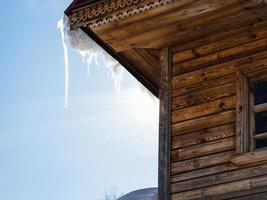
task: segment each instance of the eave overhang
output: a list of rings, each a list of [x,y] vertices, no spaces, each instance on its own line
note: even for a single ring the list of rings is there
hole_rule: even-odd
[[[267,19],[267,5],[264,1],[250,0],[147,0],[75,0],[65,12],[69,18],[71,29],[81,28],[85,32],[99,44],[105,50],[118,61],[146,87],[156,96],[158,96],[159,90],[161,69],[159,63],[159,50],[166,47],[179,46],[179,50],[175,49],[173,51],[186,52],[180,54],[186,56],[187,50],[196,48],[195,44],[202,45],[213,40],[219,40],[225,37],[223,32],[229,32],[237,30],[241,27],[245,27],[253,32],[254,26],[261,26],[261,21]],[[199,57],[204,56],[197,53],[193,57]]]
[[[152,81],[132,63],[124,57],[120,55],[109,45],[104,41],[95,33],[93,28],[125,18],[139,13],[146,10],[140,8],[142,1],[144,5],[150,4],[154,1],[138,0],[78,0],[74,0],[68,8],[66,9],[65,14],[69,17],[70,25],[71,29],[75,29],[80,28],[100,46],[114,58],[141,83],[153,94],[157,97],[159,96],[159,85]],[[130,6],[135,6],[136,8],[134,9]],[[140,6],[137,8],[136,6]],[[144,8],[147,9],[148,7]],[[149,5],[151,7],[153,6]]]

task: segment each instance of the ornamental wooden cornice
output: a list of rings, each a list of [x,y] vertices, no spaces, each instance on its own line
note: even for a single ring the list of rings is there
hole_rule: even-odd
[[[79,27],[84,27],[95,28],[105,24],[111,23],[120,20],[124,19],[131,16],[137,15],[146,11],[177,1],[178,0],[110,0],[106,1],[100,1],[91,5],[87,5],[81,8],[72,11],[72,14],[69,16],[70,20],[70,25],[73,30]]]

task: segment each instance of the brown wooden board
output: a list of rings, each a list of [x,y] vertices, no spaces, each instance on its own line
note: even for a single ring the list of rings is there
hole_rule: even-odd
[[[72,27],[83,26],[83,30],[95,40],[127,69],[152,92],[160,97],[159,173],[159,200],[199,200],[238,199],[245,200],[266,198],[267,186],[267,163],[265,151],[249,152],[254,150],[249,143],[251,129],[248,125],[249,119],[254,112],[259,112],[266,109],[266,105],[256,106],[249,109],[252,99],[245,96],[249,91],[248,83],[252,83],[267,80],[267,5],[256,1],[240,0],[199,0],[195,1],[149,0],[120,0],[112,0],[88,4],[86,8],[80,7],[71,11],[79,17],[84,14],[83,18]],[[100,13],[89,13],[83,12],[91,6]],[[266,132],[256,137],[266,138]],[[73,20],[76,15],[70,15]],[[86,20],[92,15],[92,20]]]
[[[160,93],[159,97],[160,101],[160,112],[159,135],[159,165],[158,180],[159,200],[163,200],[170,199],[170,162],[171,128],[171,82],[170,77],[172,64],[171,61],[171,48],[166,48],[161,50],[160,54],[161,72],[161,76]]]

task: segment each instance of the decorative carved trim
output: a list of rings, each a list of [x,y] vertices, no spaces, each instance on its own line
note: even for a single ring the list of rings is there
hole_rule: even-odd
[[[176,1],[178,0],[109,0],[98,4],[94,4],[88,7],[89,6],[76,10],[74,10],[72,15],[70,15],[70,24],[72,28],[85,27],[94,28],[105,24],[110,23],[144,12],[151,9],[156,8]]]

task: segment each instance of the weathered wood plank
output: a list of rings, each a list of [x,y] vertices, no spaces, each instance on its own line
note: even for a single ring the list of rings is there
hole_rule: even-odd
[[[231,96],[227,97],[219,99],[209,102],[189,107],[176,110],[175,109],[172,113],[172,123],[176,123],[200,117],[216,113],[222,112],[228,110],[234,109],[236,105],[236,97],[234,96]]]
[[[215,86],[217,87],[212,87],[202,90],[201,90],[194,92],[189,93],[191,94],[182,95],[184,96],[176,97],[172,98],[172,110],[180,109],[185,107],[192,106],[208,102],[225,97],[227,97],[235,94],[236,88],[235,84],[233,81],[232,83],[228,83],[223,85]]]
[[[231,4],[233,8],[233,6],[241,6],[236,3],[238,0],[225,0],[223,3],[219,0],[198,0],[200,1],[195,1],[188,5],[183,7],[179,7],[176,9],[170,10],[169,12],[158,15],[154,17],[147,18],[141,21],[136,22],[113,30],[100,35],[103,39],[109,43],[116,41],[118,35],[120,36],[120,40],[138,35],[148,31],[155,30],[167,25],[183,21],[193,17],[201,15],[218,9]]]
[[[255,148],[256,144],[254,139],[255,127],[255,115],[251,108],[254,104],[255,100],[255,85],[251,82],[249,82],[249,107],[250,105],[249,114],[249,131],[248,136],[249,134],[249,149],[251,152],[255,150]]]
[[[156,49],[141,49],[144,50],[153,57],[154,57],[154,59],[158,64],[160,61],[160,50]]]
[[[136,67],[140,74],[145,75],[148,80],[149,80],[158,87],[159,87],[160,77],[160,67],[158,67],[158,70],[157,70],[141,56],[138,53],[135,49],[134,49],[127,51],[120,54],[123,58],[127,59],[128,61],[129,62]]]
[[[231,192],[225,194],[220,198],[223,200],[227,200],[225,199],[230,200],[231,198],[231,200],[235,199],[236,200],[245,196],[253,195],[256,194],[260,193],[267,192],[267,187],[259,187],[257,188],[253,188],[253,190],[243,190]],[[213,198],[209,198],[209,200],[218,200],[218,195],[216,198],[216,196]]]
[[[205,129],[187,134],[178,136],[173,136],[172,139],[172,149],[178,148],[191,146],[193,145],[200,144],[217,140],[223,139],[234,136],[235,134],[235,124],[231,123],[233,124],[228,124],[216,127],[210,128]]]
[[[229,162],[231,158],[234,153],[234,151],[226,151],[228,152],[224,152],[196,158],[182,161],[177,162],[173,162],[172,160],[171,167],[171,173],[172,175],[179,174],[179,173],[192,171],[205,168],[205,167],[209,167],[222,164],[229,163]]]
[[[187,29],[192,29],[197,26],[217,19],[224,16],[228,16],[238,12],[242,11],[244,7],[252,7],[256,5],[254,3],[248,2],[239,3],[235,0],[229,0],[222,2],[218,0],[208,0],[204,4],[205,0],[201,0],[203,5],[200,9],[203,16],[197,14],[199,13],[193,11],[197,10],[202,5],[197,2],[193,2],[199,6],[184,8],[185,12],[181,11],[175,12],[175,10],[171,13],[167,13],[148,20],[138,22],[138,23],[127,26],[121,29],[120,33],[114,33],[113,37],[109,38],[102,34],[103,40],[107,41],[115,50],[119,52],[123,51],[127,49],[131,46],[135,48],[154,48],[149,45],[150,47],[144,45],[148,44],[148,40],[157,42],[160,37],[164,37],[182,30],[182,32]],[[223,6],[227,6],[227,10],[218,10],[218,8],[222,6],[219,4],[223,4]],[[209,12],[215,10],[218,12]],[[244,21],[245,19],[248,17],[244,17]],[[119,35],[119,38],[115,37]],[[233,2],[235,4],[233,7]],[[161,39],[162,42],[165,41]],[[160,48],[164,46],[158,47]],[[201,16],[202,18],[198,17]]]
[[[234,47],[214,53],[207,55],[202,56],[195,59],[176,64],[173,67],[173,73],[176,74],[181,74],[212,65],[217,64],[220,62],[226,61],[230,62],[229,61],[237,59],[258,51],[263,51],[267,49],[267,39],[265,38],[263,39],[257,40],[255,41]]]
[[[217,41],[213,43],[199,47],[195,48],[194,51],[199,55],[205,55],[218,51],[224,50],[229,48],[233,48],[235,46],[241,46],[245,44],[245,43],[249,43],[260,39],[265,38],[267,37],[267,33],[266,26],[264,27],[259,27],[263,29],[260,29],[254,28],[254,30],[252,29],[245,33],[245,35],[236,35],[235,37],[229,38],[223,40]]]
[[[173,63],[176,64],[180,62],[188,60],[197,58],[205,55],[235,47],[244,45],[245,43],[249,43],[254,41],[257,40],[262,39],[267,37],[267,33],[266,26],[267,26],[267,21],[264,21],[266,24],[261,24],[261,26],[256,27],[251,25],[251,28],[248,28],[244,29],[244,33],[235,35],[231,37],[213,42],[205,45],[193,48],[191,50],[187,50],[180,52],[174,53],[173,58]]]
[[[257,13],[258,18],[254,18],[257,17],[253,13],[249,11],[248,7],[248,12],[245,12],[233,13],[232,16],[224,17],[225,21],[217,20],[210,23],[211,24],[207,23],[203,26],[199,25],[197,30],[191,30],[191,35],[188,31],[187,33],[189,38],[191,38],[191,41],[183,37],[179,38],[179,34],[173,34],[172,36],[173,38],[169,37],[165,43],[166,44],[168,44],[168,42],[177,43],[177,44],[185,47],[190,45],[190,42],[205,39],[205,37],[210,37],[219,33],[222,33],[222,31],[217,31],[221,28],[224,32],[231,31],[244,27],[249,25],[249,26],[257,24],[258,19],[266,20],[266,17],[263,11],[258,9]],[[243,23],[240,21],[240,17],[244,19]],[[228,24],[226,23],[224,22],[228,22]],[[242,15],[245,14],[246,16]],[[231,17],[234,16],[236,17]]]
[[[255,82],[260,83],[258,82],[263,82],[267,81],[267,74],[263,73],[265,74],[258,75],[254,77],[253,76],[250,80],[252,81],[250,82]]]
[[[173,44],[178,45],[183,45],[191,41],[197,40],[204,37],[221,32],[222,30],[226,31],[231,30],[245,26],[255,23],[260,19],[265,20],[266,18],[266,13],[264,5],[263,7],[251,10],[247,10],[243,12],[234,13],[230,16],[223,16],[219,19],[213,19],[213,21],[207,22],[201,25],[194,25],[194,27],[190,28],[177,25],[178,31],[171,30],[167,27],[163,30],[157,33],[149,32],[150,35],[156,35],[152,38],[146,38],[146,40],[141,40],[131,41],[131,39],[125,41],[130,43],[124,45],[126,46],[121,48],[133,47],[146,48],[160,48],[169,45]],[[191,24],[188,21],[187,24]]]
[[[247,196],[235,198],[231,200],[263,200],[267,199],[267,192],[265,192],[263,193],[255,194]]]
[[[251,63],[246,64],[238,67],[238,71],[239,70],[243,73],[247,75],[245,76],[252,77],[253,77],[255,73],[257,73],[259,71],[263,70],[267,68],[266,63],[267,61],[267,57],[263,58],[259,58],[256,60],[252,60]]]
[[[206,187],[211,185],[215,185],[238,180],[251,178],[253,177],[265,175],[267,174],[267,165],[262,165],[258,166],[242,169],[232,171],[203,177],[198,178],[190,180],[188,180],[172,184],[171,191],[172,193],[176,193],[199,188]]]
[[[204,90],[217,86],[221,86],[225,84],[233,83],[234,82],[236,78],[235,78],[234,74],[230,74],[225,76],[224,76],[202,82],[186,86],[186,87],[174,89],[172,91],[172,96],[173,98],[181,95],[190,95],[196,92],[198,92],[202,90]]]
[[[236,114],[237,118],[236,123],[236,135],[237,141],[236,139],[237,144],[235,145],[237,145],[236,149],[238,153],[244,153],[249,151],[249,100],[249,82],[247,78],[243,73],[238,70],[237,71],[237,89]]]
[[[252,70],[257,66],[257,63],[261,63],[263,59],[263,63],[266,58],[267,58],[267,51],[264,51],[250,55],[228,62],[220,64],[210,67],[193,71],[189,73],[177,76],[174,77],[173,84],[174,91],[172,96],[178,96],[178,95],[194,91],[194,87],[197,91],[200,87],[196,84],[210,85],[210,83],[212,87],[214,83],[211,79],[217,79],[218,83],[226,81],[230,77],[225,77],[226,80],[223,80],[225,75],[226,76],[229,72],[229,70],[223,70],[225,68],[232,68],[234,74],[234,69],[237,68],[241,71]],[[185,81],[185,83],[181,86],[187,88],[181,88],[179,84],[183,82],[181,81]],[[222,80],[218,77],[223,77]],[[221,71],[216,68],[222,69]],[[192,85],[194,86],[189,86]]]
[[[218,140],[211,142],[200,144],[188,147],[177,149],[173,149],[171,152],[171,160],[173,161],[177,161],[182,160],[189,159],[206,155],[235,149],[235,139],[236,138],[233,137],[229,138]]]
[[[267,187],[267,176],[265,175],[263,176],[257,177],[243,180],[221,184],[205,188],[188,191],[189,192],[177,193],[173,194],[171,198],[173,200],[196,200],[203,199],[207,200],[214,199],[219,199],[223,197],[225,193],[226,194],[232,193],[245,190],[251,190],[262,187]]]
[[[160,70],[160,65],[159,60],[155,59],[156,58],[152,55],[151,55],[149,51],[145,49],[135,49],[135,50],[143,59],[144,60],[152,66],[155,71],[159,72]]]
[[[197,84],[199,83],[208,81],[216,78],[225,76],[234,73],[235,65],[232,63],[225,63],[227,64],[222,64],[213,66],[206,68],[204,68],[188,73],[182,75],[174,76],[172,80],[172,85],[173,89],[175,89],[185,87],[189,85]]]
[[[254,135],[254,139],[260,140],[263,139],[267,139],[267,132],[263,132],[265,133],[256,134]]]
[[[225,31],[244,26],[255,22],[259,18],[263,18],[267,16],[265,11],[264,6],[259,7],[252,3],[251,6],[247,5],[246,6],[243,0],[244,5],[241,1],[237,6],[230,6],[226,9],[218,10],[216,12],[205,14],[202,16],[196,16],[195,18],[191,18],[182,22],[178,22],[145,32],[136,35],[132,37],[126,38],[123,40],[118,39],[113,41],[109,43],[113,48],[119,52],[126,50],[129,48],[162,48],[162,47],[174,44],[183,44],[189,41],[195,40],[207,35],[225,30]],[[246,1],[247,4],[252,2]],[[253,10],[249,8],[253,8]]]
[[[173,54],[194,49],[199,47],[200,48],[207,45],[231,38],[238,36],[242,36],[242,35],[251,33],[252,35],[255,31],[266,28],[267,20],[257,20],[254,22],[249,24],[244,26],[245,27],[240,27],[230,30],[225,30],[222,32],[217,33],[215,34],[204,36],[201,38],[197,40],[190,41],[182,45],[175,45],[173,48]],[[253,38],[256,36],[252,36]]]
[[[241,166],[255,164],[263,162],[267,162],[267,150],[262,150],[258,151],[252,152],[236,155],[231,158],[231,163],[232,163],[237,166]]]
[[[185,133],[192,132],[198,130],[207,128],[217,126],[224,124],[230,123],[235,121],[236,114],[235,110],[230,110],[232,111],[227,111],[211,115],[195,119],[177,123],[172,125],[172,128],[173,134],[178,135],[184,134]]]
[[[247,77],[252,80],[253,79],[260,76],[265,75],[267,74],[267,64],[263,64],[265,65],[255,67],[255,71],[250,73],[246,74]]]
[[[160,93],[159,97],[160,101],[160,109],[159,132],[159,165],[158,180],[159,200],[163,200],[170,199],[170,162],[171,134],[171,82],[170,77],[171,79],[171,48],[165,48],[161,50],[160,54],[161,72]]]
[[[263,111],[267,111],[267,103],[263,103],[263,104],[256,105],[253,107],[253,111],[256,113],[263,112]]]
[[[193,51],[195,50],[184,50],[186,51],[175,53],[177,54],[173,54],[173,64],[176,64],[180,62],[192,59],[197,57],[198,55]]]
[[[233,170],[238,169],[238,167],[230,163],[226,163],[226,164],[214,166],[202,169],[182,173],[171,176],[171,182],[173,183],[197,178],[219,173],[226,172]]]

